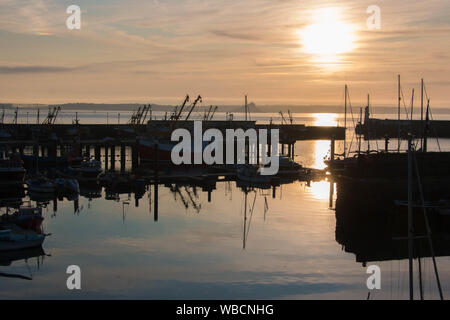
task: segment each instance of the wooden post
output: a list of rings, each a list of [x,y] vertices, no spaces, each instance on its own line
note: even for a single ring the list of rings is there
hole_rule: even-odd
[[[85,153],[88,158],[90,158],[90,154],[91,156],[90,151],[90,145],[86,145],[85,148]]]
[[[121,153],[120,151],[121,157],[121,161],[120,159],[121,167],[121,171],[123,172],[125,171],[126,159],[126,148],[125,144],[121,144]]]
[[[111,164],[111,170],[115,171],[115,149],[116,149],[115,145],[112,145],[111,148],[111,156],[110,160]]]
[[[133,170],[138,167],[139,163],[139,154],[138,152],[139,142],[137,139],[136,141],[132,146],[132,168]]]
[[[109,145],[105,145],[104,147],[105,153],[104,152],[105,156],[105,173],[108,170],[109,164],[108,146]]]
[[[99,145],[95,145],[94,150],[95,156],[95,160],[100,161],[101,161],[101,152],[100,152],[101,150]]]
[[[331,144],[330,151],[330,155],[331,161],[333,161],[335,156],[335,137],[336,136],[332,135]]]
[[[385,138],[385,152],[388,153],[389,151],[389,137],[386,133]]]

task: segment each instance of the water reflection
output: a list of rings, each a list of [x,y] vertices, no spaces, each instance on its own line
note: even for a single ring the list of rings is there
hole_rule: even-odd
[[[314,168],[320,169],[324,169],[326,166],[324,162],[324,161],[329,155],[330,145],[330,141],[326,140],[318,140],[314,142],[315,149],[314,147],[314,155],[313,153],[314,159]]]
[[[326,181],[319,181],[317,182],[311,182],[309,185],[311,194],[317,199],[320,200],[325,200],[329,199],[330,195],[330,182]]]

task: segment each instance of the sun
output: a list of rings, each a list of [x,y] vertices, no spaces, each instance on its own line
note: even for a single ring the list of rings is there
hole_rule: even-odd
[[[306,53],[325,58],[331,56],[335,56],[352,51],[355,47],[354,43],[355,41],[353,26],[342,21],[341,15],[339,9],[329,8],[318,10],[313,16],[313,23],[300,30],[299,31],[303,49]]]

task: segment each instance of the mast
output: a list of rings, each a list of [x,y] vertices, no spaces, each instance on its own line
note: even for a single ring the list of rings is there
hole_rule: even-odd
[[[344,153],[344,157],[345,159],[346,149],[346,130],[347,112],[347,100],[348,88],[346,83],[345,88],[345,92],[344,115]]]
[[[424,81],[422,77],[421,82],[421,123],[420,127],[421,143],[421,150],[423,147],[423,125],[422,127],[423,121],[423,106],[424,88]]]
[[[370,154],[370,133],[368,129],[367,132],[367,154]],[[370,94],[368,94],[367,97],[367,114],[371,113],[370,112]],[[367,129],[369,128],[369,124],[367,124]]]
[[[412,197],[412,183],[413,185],[412,176],[412,163],[413,159],[412,150],[412,137],[410,134],[408,137],[408,245],[409,267],[409,284],[410,300],[414,300],[413,289],[413,220],[413,215],[412,208],[413,210]]]
[[[423,147],[422,151],[425,152],[427,152],[427,139],[429,124],[429,104],[430,100],[428,98],[426,111],[425,126],[423,138]]]
[[[248,192],[246,188],[244,190],[245,197],[244,204],[245,205],[244,212],[244,218],[243,235],[243,249],[245,249],[246,243],[246,231],[247,213],[247,194]]]
[[[360,155],[361,147],[361,142],[362,136],[363,135],[359,134],[358,149],[358,156]],[[360,125],[362,122],[362,108],[360,108]]]
[[[414,99],[414,95],[415,91],[413,87],[412,91],[411,106],[410,114],[411,120],[411,132],[413,129],[413,115]]]
[[[398,75],[398,152],[400,152],[400,143],[401,145],[400,138],[401,129],[400,118],[400,111],[401,93],[401,88],[400,79],[400,75]]]

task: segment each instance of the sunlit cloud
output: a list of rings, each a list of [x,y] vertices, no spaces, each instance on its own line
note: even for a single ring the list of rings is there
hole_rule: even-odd
[[[366,28],[367,5],[356,0],[320,2],[309,0],[300,2],[296,1],[250,0],[245,2],[224,0],[211,1],[195,0],[113,2],[79,1],[82,12],[82,29],[73,33],[65,27],[66,13],[63,3],[49,0],[29,1],[0,0],[0,36],[3,43],[8,43],[0,55],[0,65],[3,73],[14,74],[14,79],[0,80],[0,85],[10,88],[2,98],[11,101],[30,101],[38,97],[45,100],[44,92],[53,92],[56,84],[60,98],[71,99],[69,86],[77,86],[79,94],[76,98],[84,100],[108,98],[102,88],[119,87],[115,93],[125,99],[135,96],[150,96],[164,92],[164,96],[175,96],[190,90],[202,92],[204,96],[230,98],[219,102],[233,101],[244,92],[257,98],[256,103],[265,104],[274,102],[302,104],[317,103],[329,104],[340,97],[343,83],[350,81],[355,95],[364,94],[370,87],[380,102],[391,103],[391,91],[388,84],[398,72],[411,81],[424,77],[431,83],[437,83],[433,91],[433,101],[445,106],[448,100],[446,83],[448,75],[450,23],[446,18],[450,12],[450,2],[440,0],[433,1],[432,10],[427,4],[418,1],[381,3],[382,29],[375,32]],[[35,79],[21,77],[44,72],[53,76],[37,86]],[[69,82],[64,68],[75,68]],[[91,82],[93,73],[98,82],[94,88]]]

